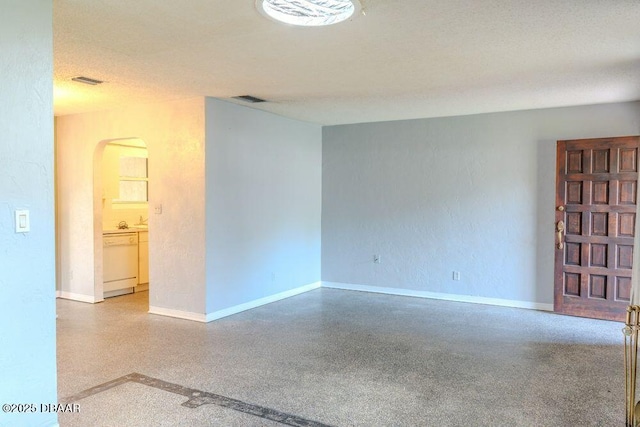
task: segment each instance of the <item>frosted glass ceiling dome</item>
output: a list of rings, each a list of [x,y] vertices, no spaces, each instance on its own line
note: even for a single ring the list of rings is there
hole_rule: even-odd
[[[275,20],[289,24],[301,26],[320,26],[336,24],[350,18],[361,8],[358,0],[257,0],[256,3],[258,10],[265,15]]]

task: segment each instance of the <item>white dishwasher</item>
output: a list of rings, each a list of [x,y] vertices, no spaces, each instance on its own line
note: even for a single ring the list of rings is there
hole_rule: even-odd
[[[104,298],[131,293],[137,284],[138,270],[138,233],[125,233],[103,234],[103,286]]]

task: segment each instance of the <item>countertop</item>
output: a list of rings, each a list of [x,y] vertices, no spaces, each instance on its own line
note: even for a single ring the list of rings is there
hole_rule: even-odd
[[[148,232],[148,227],[130,227],[126,229],[105,229],[103,230],[103,234],[116,234],[129,233]]]

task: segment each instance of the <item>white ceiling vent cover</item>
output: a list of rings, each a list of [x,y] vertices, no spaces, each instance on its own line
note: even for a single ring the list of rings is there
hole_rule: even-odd
[[[103,81],[83,76],[76,76],[78,77],[73,77],[71,80],[73,81],[91,85],[98,85],[103,83]]]
[[[244,95],[240,96],[236,96],[232,97],[234,99],[250,103],[256,103],[267,102],[265,101],[267,100],[256,97],[249,95]]]
[[[263,14],[268,17],[283,23],[300,26],[325,26],[339,23],[348,19],[360,11],[360,5],[358,0],[256,0],[256,8]]]

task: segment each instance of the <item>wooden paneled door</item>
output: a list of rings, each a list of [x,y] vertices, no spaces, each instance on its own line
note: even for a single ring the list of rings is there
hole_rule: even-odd
[[[640,137],[620,137],[614,138],[557,141],[557,173],[555,231],[555,274],[554,311],[559,313],[594,318],[623,321],[626,308],[630,301],[631,275],[636,214],[638,169],[638,152]]]

